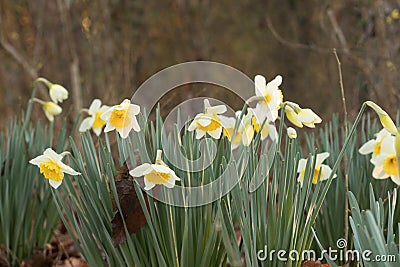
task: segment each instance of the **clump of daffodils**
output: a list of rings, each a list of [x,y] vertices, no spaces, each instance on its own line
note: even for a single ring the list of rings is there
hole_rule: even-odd
[[[30,163],[39,167],[40,169],[40,173],[44,175],[45,178],[49,180],[49,184],[56,189],[60,186],[62,182],[64,177],[64,173],[72,175],[80,175],[80,173],[76,171],[69,166],[63,163],[62,158],[70,152],[65,152],[58,154],[53,150],[51,148],[47,148],[43,154],[29,161]]]
[[[380,107],[372,101],[368,101],[364,103],[373,109],[377,114],[381,123],[384,128],[378,133],[374,139],[368,141],[359,148],[359,153],[366,155],[367,154],[372,154],[370,162],[375,166],[372,175],[375,179],[385,179],[390,177],[392,181],[398,185],[400,185],[399,167],[400,149],[400,134],[395,124],[388,114]]]
[[[37,98],[32,97],[32,101],[38,103],[42,105],[42,108],[46,116],[49,121],[54,121],[54,117],[62,113],[62,108],[57,104],[62,102],[67,99],[69,94],[67,89],[66,89],[62,86],[58,84],[54,84],[44,78],[39,78],[35,81],[38,82],[42,82],[48,87],[49,91],[49,96],[51,100],[52,101],[47,101],[41,100]]]
[[[134,177],[140,177],[144,176],[144,182],[145,186],[144,189],[149,190],[158,185],[163,185],[167,187],[167,188],[171,188],[175,186],[175,182],[180,180],[180,178],[176,176],[175,172],[168,167],[162,160],[162,150],[157,150],[156,160],[154,164],[145,163],[137,167],[129,172],[130,175]]]
[[[313,184],[317,184],[318,180],[323,181],[328,179],[332,172],[332,170],[328,165],[322,164],[324,160],[328,158],[329,157],[329,153],[328,152],[324,152],[316,155],[315,164],[314,170],[311,171],[312,177],[312,182]],[[301,184],[302,187],[304,179],[306,170],[307,163],[307,159],[300,159],[298,166],[297,173],[299,173],[297,181]],[[310,160],[310,164],[313,164],[314,159],[313,155]],[[333,177],[334,179],[337,175],[335,173]]]
[[[94,133],[98,136],[101,134],[102,130],[106,123],[107,122],[100,117],[109,109],[109,106],[103,105],[102,106],[101,100],[97,99],[94,99],[88,110],[83,110],[88,113],[89,117],[85,118],[82,122],[79,129],[80,132],[84,132],[90,129],[92,129]]]
[[[122,138],[127,138],[129,134],[132,129],[139,133],[140,127],[136,118],[140,111],[140,106],[131,103],[130,99],[124,99],[121,104],[113,106],[109,108],[101,115],[100,114],[100,119],[106,122],[106,126],[105,127],[104,132],[108,132],[114,130],[116,130]]]

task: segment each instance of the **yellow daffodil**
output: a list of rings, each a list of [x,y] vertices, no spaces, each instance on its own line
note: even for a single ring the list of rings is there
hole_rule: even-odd
[[[61,102],[59,103],[61,103],[68,98],[69,93],[68,92],[64,87],[58,84],[54,84],[44,78],[38,78],[37,81],[40,81],[46,84],[46,85],[49,89],[49,93],[51,100],[55,103]]]
[[[322,163],[325,159],[329,157],[329,153],[328,152],[324,152],[316,155],[315,166],[312,179],[312,183],[315,184],[318,182],[318,178],[319,176],[321,181],[328,179],[331,174],[332,170],[328,165],[322,164]],[[300,159],[297,172],[299,173],[298,179],[298,183],[299,181],[302,186],[306,170],[307,160],[308,159]],[[313,164],[313,157],[311,157],[310,162],[310,164]],[[336,176],[336,174],[334,174],[334,179]]]
[[[219,139],[221,135],[222,129],[221,118],[220,114],[224,113],[227,109],[225,105],[211,106],[208,100],[206,98],[204,101],[205,112],[200,114],[196,115],[194,119],[188,127],[188,131],[192,131],[196,130],[196,139],[201,139],[207,132],[210,136],[215,139]]]
[[[304,126],[306,126],[310,128],[315,128],[315,124],[323,122],[322,121],[322,119],[315,113],[310,109],[308,108],[304,109],[300,108],[298,104],[290,102],[284,102],[288,104],[285,107],[285,113],[289,121],[295,125],[296,126],[302,128],[304,124]]]
[[[282,83],[282,76],[278,75],[271,81],[267,83],[265,78],[261,75],[256,75],[254,79],[255,85],[255,93],[256,97],[259,101],[258,105],[264,110],[268,117],[268,120],[273,122],[277,119],[278,115],[278,111],[280,108],[283,100],[283,96],[282,91],[278,88]]]
[[[373,155],[373,157],[379,155],[381,152],[381,145],[384,139],[387,137],[391,136],[391,135],[386,129],[382,129],[376,136],[376,138],[368,141],[362,146],[360,147],[359,152],[359,153],[364,155],[372,153]]]
[[[90,116],[84,119],[81,124],[79,130],[80,132],[84,132],[90,129],[94,129],[93,130],[97,136],[99,136],[101,132],[103,127],[106,123],[101,117],[102,114],[109,109],[109,107],[105,105],[101,106],[101,100],[97,99],[94,99],[87,112]]]
[[[33,101],[38,103],[42,105],[42,108],[48,120],[52,122],[53,120],[54,122],[54,116],[55,116],[59,115],[62,111],[62,108],[57,104],[53,102],[49,101],[43,101],[39,99],[35,98],[34,97]]]
[[[277,131],[275,127],[268,117],[261,105],[257,105],[254,109],[250,108],[248,109],[252,114],[251,122],[256,133],[260,132],[261,129],[261,140],[263,140],[269,136],[273,141],[277,139],[278,135]]]
[[[297,137],[297,133],[295,129],[291,127],[288,127],[287,130],[287,134],[290,139],[296,139]]]
[[[137,167],[129,172],[130,175],[134,177],[139,177],[144,176],[145,190],[151,190],[154,186],[159,185],[163,185],[169,188],[175,187],[175,181],[180,181],[180,178],[176,176],[175,172],[168,167],[162,160],[162,151],[157,149],[157,154],[155,164],[145,163]]]
[[[396,126],[393,121],[387,113],[379,106],[373,102],[371,101],[366,101],[365,103],[374,110],[377,114],[383,127],[389,132],[394,135],[398,134],[397,133],[397,129]]]
[[[130,99],[125,99],[121,104],[113,106],[104,112],[99,118],[106,122],[106,126],[104,130],[106,133],[115,129],[120,135],[122,138],[126,138],[129,134],[129,133],[133,128],[136,132],[140,132],[140,128],[136,118],[136,116],[140,111],[140,106],[133,104],[132,105]]]
[[[380,154],[376,156],[371,158],[371,164],[372,162],[375,166],[372,174],[374,178],[379,179],[385,179],[389,177],[393,180],[392,181],[398,185],[400,185],[399,169],[397,159],[395,145],[395,136],[388,136],[383,139],[380,148]]]
[[[39,167],[40,169],[40,173],[42,173],[46,179],[48,179],[51,186],[56,189],[60,186],[64,177],[64,173],[72,175],[80,175],[80,173],[75,171],[70,167],[61,161],[64,155],[70,152],[65,152],[58,154],[53,150],[51,148],[47,148],[43,154],[29,161],[30,163]]]

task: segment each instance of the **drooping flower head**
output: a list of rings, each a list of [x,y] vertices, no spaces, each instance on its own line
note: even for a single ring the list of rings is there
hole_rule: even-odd
[[[64,177],[64,173],[72,175],[80,175],[80,173],[75,171],[70,167],[62,162],[63,155],[69,152],[65,152],[58,154],[53,150],[51,148],[47,148],[43,154],[29,161],[30,163],[39,167],[40,169],[40,173],[42,173],[46,179],[48,179],[51,186],[56,189],[60,186],[62,182]]]
[[[80,132],[84,132],[90,129],[94,129],[93,130],[97,136],[99,136],[101,132],[103,127],[106,123],[101,117],[102,114],[106,112],[109,108],[109,107],[105,105],[101,105],[101,100],[95,98],[89,108],[88,113],[90,116],[84,119],[81,124],[79,130]]]
[[[321,163],[330,156],[328,152],[324,152],[316,155],[315,163],[315,167],[313,172],[312,175],[312,183],[315,184],[318,182],[318,177],[320,177],[320,181],[327,180],[331,174],[332,173],[332,169],[327,165]],[[298,180],[302,186],[304,178],[306,170],[307,163],[307,159],[300,159],[297,172],[299,173]],[[314,157],[311,157],[310,162],[310,164],[313,164]],[[334,179],[336,176],[336,174],[334,174]]]
[[[35,98],[34,97],[33,101],[38,103],[42,105],[42,108],[48,120],[52,122],[53,120],[54,122],[54,116],[55,116],[59,115],[62,111],[62,108],[57,104],[53,102],[49,101],[43,101],[39,99]]]
[[[140,108],[138,105],[132,104],[129,99],[125,99],[121,104],[113,106],[107,110],[101,115],[100,114],[100,119],[106,121],[106,126],[104,130],[106,133],[115,129],[120,135],[122,138],[126,138],[129,134],[132,129],[139,133],[140,127],[137,121],[136,116],[140,112]]]
[[[282,76],[278,75],[271,81],[267,83],[265,78],[261,75],[256,75],[254,79],[255,85],[255,94],[257,98],[258,96],[260,100],[259,102],[260,108],[263,108],[268,117],[269,121],[273,122],[277,119],[278,115],[278,110],[279,110],[283,100],[283,96],[282,91],[278,88],[282,83]]]
[[[61,102],[59,103],[61,103],[68,98],[69,93],[67,89],[66,89],[62,86],[58,84],[54,84],[44,78],[38,78],[37,81],[40,81],[46,84],[46,85],[49,89],[49,93],[51,100],[55,103]]]
[[[187,131],[192,131],[196,130],[196,139],[201,139],[207,132],[210,136],[215,139],[219,139],[221,135],[222,131],[222,127],[221,120],[222,120],[220,114],[223,114],[227,109],[225,105],[211,106],[207,98],[206,100],[205,98],[204,103],[205,112],[197,114],[189,126]]]
[[[297,133],[295,129],[291,127],[288,127],[287,130],[287,134],[290,139],[296,139],[297,137]]]
[[[306,126],[310,128],[315,128],[315,124],[323,122],[322,121],[322,119],[315,113],[310,109],[309,108],[303,109],[297,104],[292,102],[284,102],[288,105],[285,106],[285,113],[288,120],[296,126],[300,128],[304,126]]]
[[[144,176],[145,190],[151,190],[154,186],[159,185],[163,185],[169,188],[175,187],[175,181],[180,181],[180,178],[176,176],[175,172],[168,167],[162,160],[162,150],[157,150],[157,154],[155,164],[145,163],[137,167],[129,172],[130,175],[134,177],[139,177]]]

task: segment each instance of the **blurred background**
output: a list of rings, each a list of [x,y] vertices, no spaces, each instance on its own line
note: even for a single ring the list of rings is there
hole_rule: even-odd
[[[336,48],[342,64],[345,91],[350,116],[354,116],[364,100],[371,99],[380,104],[393,115],[397,111],[400,95],[399,66],[400,0],[269,0],[221,1],[201,0],[55,0],[0,0],[0,127],[4,127],[7,119],[18,114],[26,107],[35,79],[41,76],[66,87],[70,92],[70,98],[62,105],[69,121],[73,121],[82,107],[88,107],[94,97],[101,98],[105,104],[111,105],[119,103],[125,98],[130,98],[137,87],[149,77],[162,69],[181,62],[196,60],[211,60],[229,65],[243,72],[252,78],[257,74],[262,74],[270,80],[280,73],[284,78],[282,87],[284,98],[312,108],[326,120],[335,112],[342,113],[343,108],[341,100],[337,62],[332,50]],[[203,85],[202,87],[190,86],[178,88],[164,97],[162,103],[166,110],[189,97],[198,96],[211,96],[227,102],[234,107],[241,108],[242,103],[236,102],[224,89]],[[34,106],[35,117],[45,119],[39,107]],[[43,86],[38,97],[48,100],[47,91]]]

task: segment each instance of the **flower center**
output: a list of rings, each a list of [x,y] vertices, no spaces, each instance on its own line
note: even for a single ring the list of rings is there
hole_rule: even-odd
[[[120,110],[114,109],[112,112],[110,119],[110,124],[117,128],[123,128],[125,124],[126,125],[129,125],[130,121],[129,117],[127,115],[127,109],[124,109]]]
[[[64,175],[63,174],[61,171],[61,167],[55,162],[51,160],[49,160],[49,161],[41,163],[40,166],[40,173],[42,173],[43,174],[45,178],[55,181],[60,181],[62,180]]]
[[[386,173],[390,175],[398,176],[399,174],[398,168],[396,154],[395,156],[394,154],[387,157],[386,158],[383,163],[383,168]]]
[[[105,121],[99,117],[103,114],[100,112],[96,112],[95,115],[95,119],[93,123],[93,128],[100,128],[104,126],[105,125]]]
[[[373,155],[377,155],[380,154],[382,141],[378,142],[377,142],[374,147]]]
[[[221,125],[219,121],[219,119],[214,116],[213,116],[210,121],[210,123],[206,126],[201,125],[199,122],[196,122],[197,127],[199,130],[208,131],[213,131],[221,127]]]
[[[272,97],[270,93],[266,93],[268,94],[264,95],[264,98],[267,103],[270,103],[272,101]]]
[[[155,184],[163,184],[167,182],[170,178],[171,175],[168,173],[156,172],[158,171],[153,170],[153,171],[145,175],[145,179],[146,179],[150,182],[154,183]]]
[[[254,130],[258,133],[260,129],[260,125],[261,124],[257,123],[257,121],[256,117],[252,117],[252,123]]]

